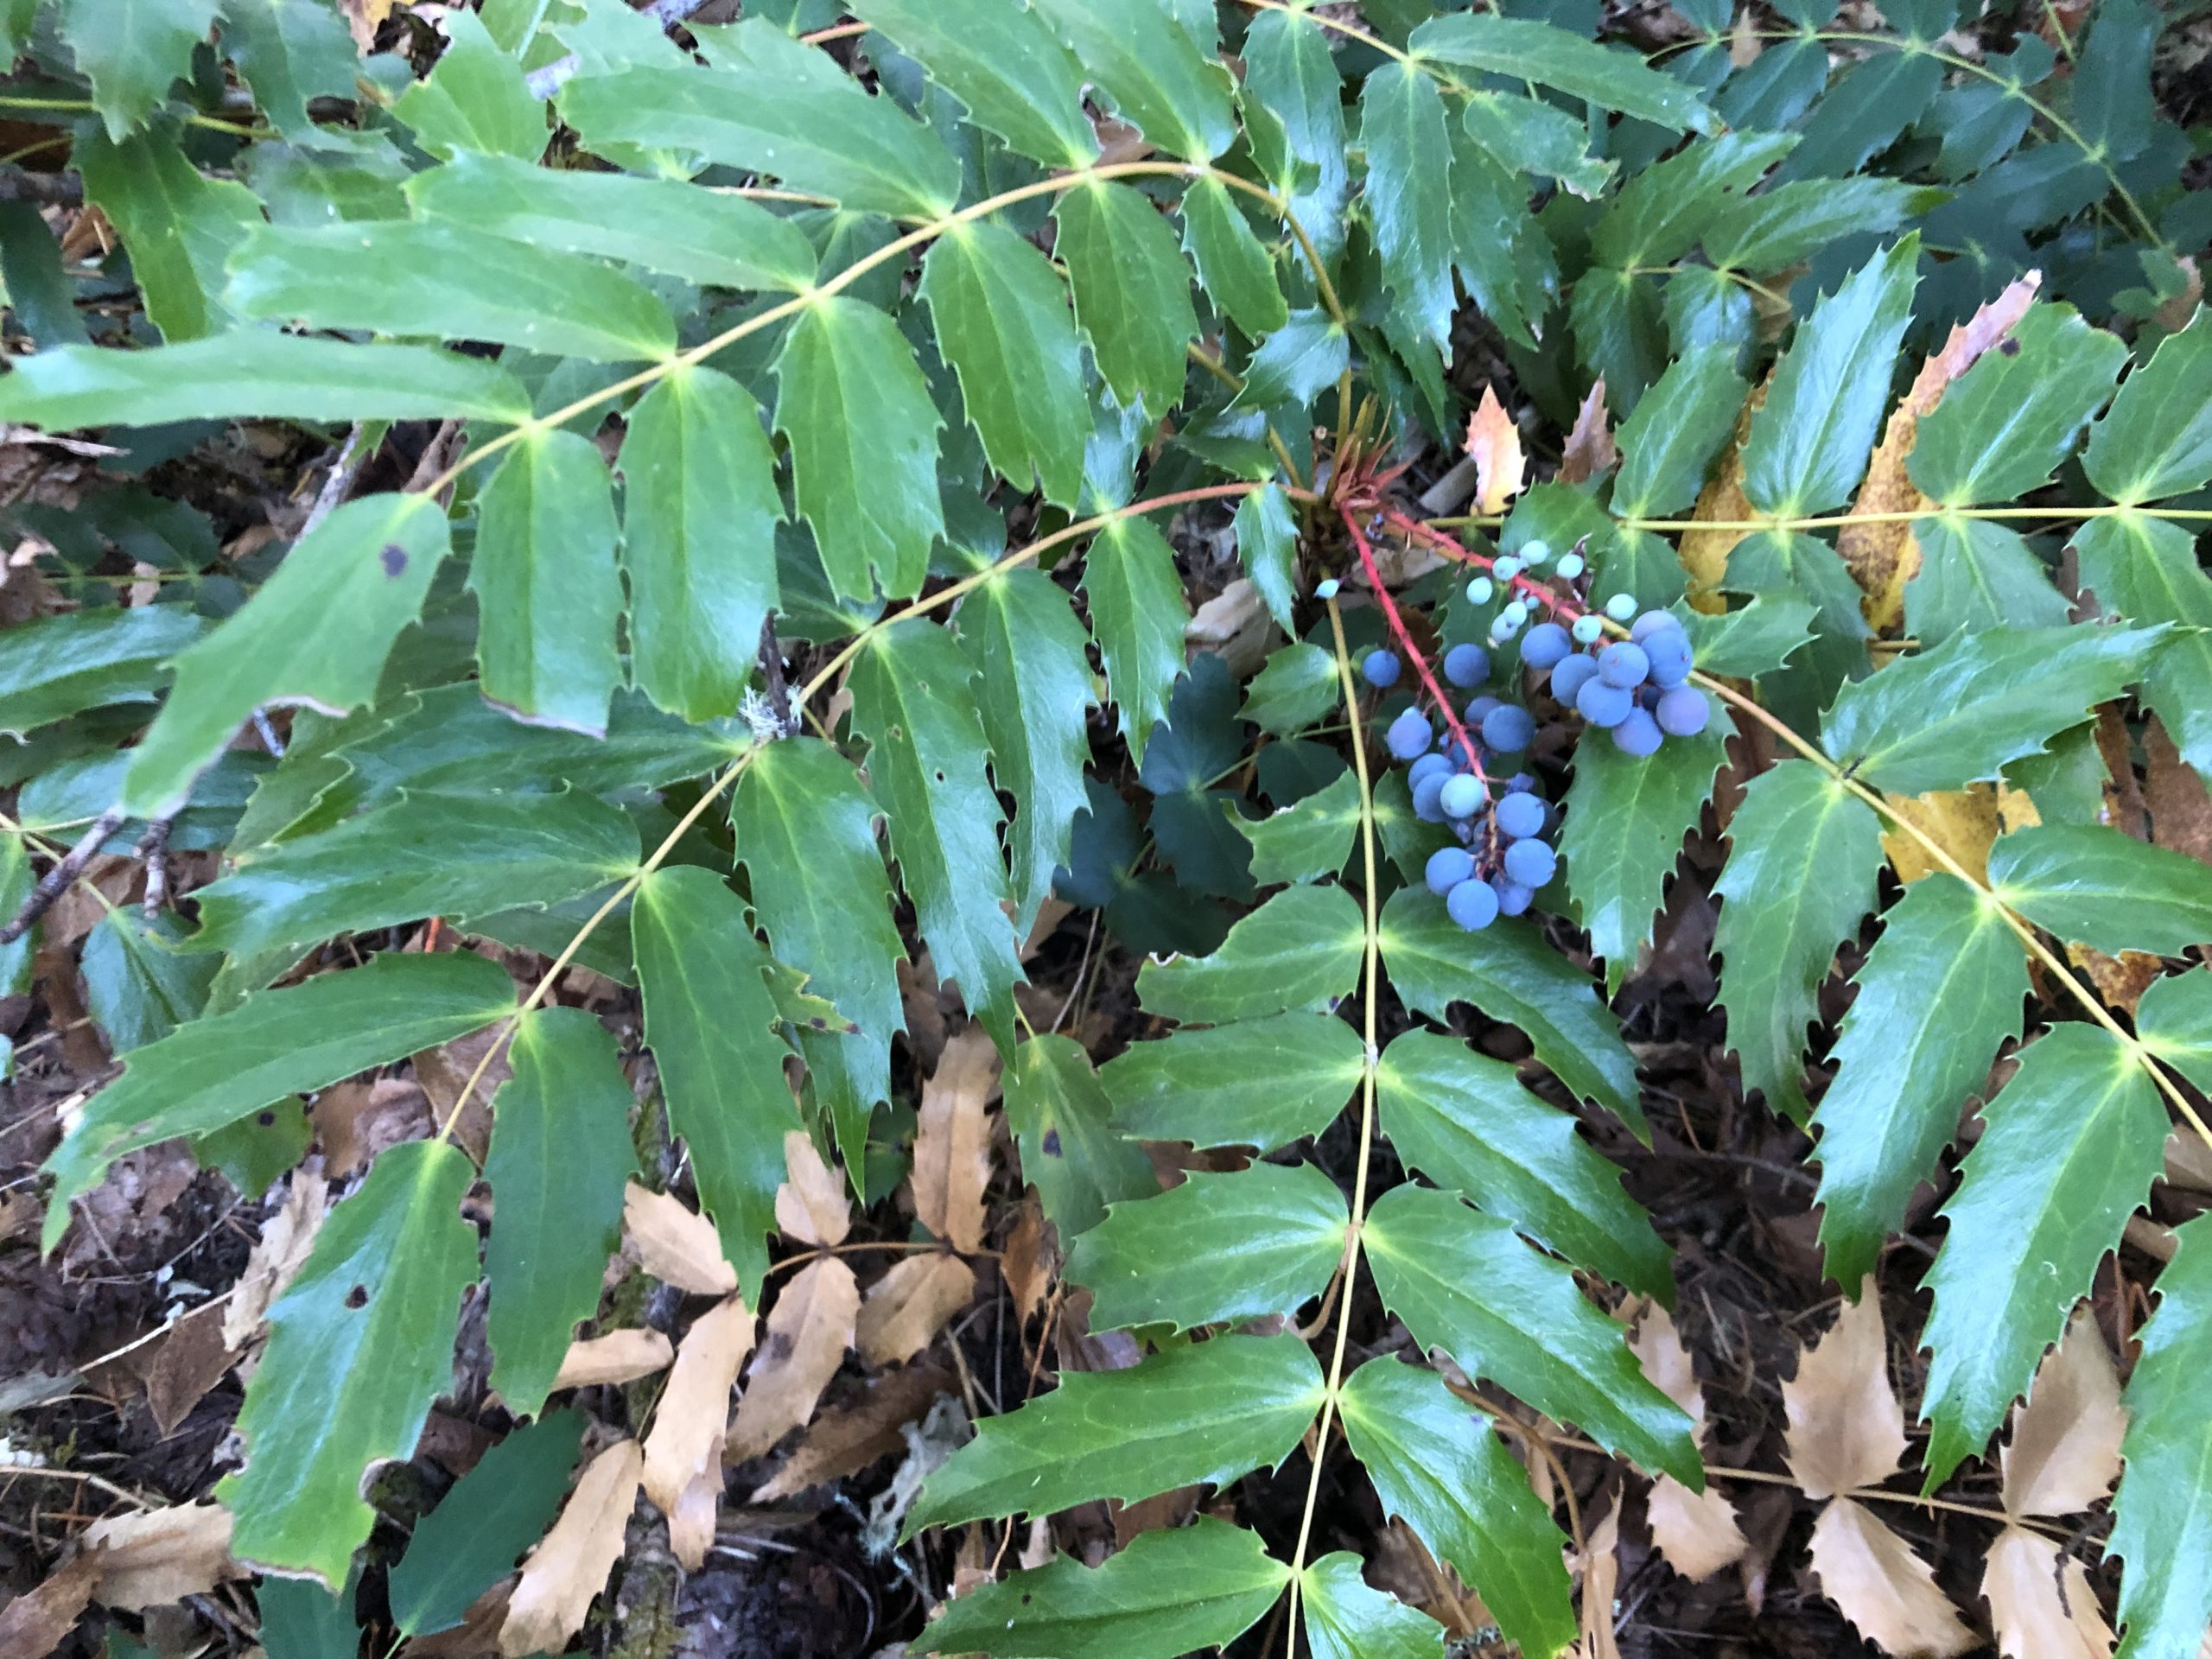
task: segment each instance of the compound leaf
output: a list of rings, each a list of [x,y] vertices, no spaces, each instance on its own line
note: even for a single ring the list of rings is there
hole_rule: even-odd
[[[2136,1010],[2137,1035],[2146,1049],[2182,1072],[2202,1090],[2212,1086],[2212,973],[2195,969],[2158,980],[2144,995]]]
[[[1018,1140],[1023,1174],[1038,1189],[1044,1213],[1055,1225],[1063,1245],[1100,1224],[1109,1204],[1157,1193],[1158,1183],[1147,1157],[1116,1131],[1111,1105],[1082,1046],[1071,1038],[1049,1032],[1032,1038],[1017,1048],[1004,1074],[1004,1101],[1008,1127]]]
[[[1359,1556],[1346,1550],[1322,1555],[1301,1573],[1300,1586],[1308,1643],[1317,1659],[1420,1659],[1445,1652],[1445,1630],[1435,1620],[1364,1582]]]
[[[1082,103],[1082,70],[1037,12],[1014,0],[862,0],[847,9],[892,40],[966,106],[973,123],[1002,139],[1014,150],[1049,167],[1088,168],[1098,156],[1098,142]]]
[[[1353,837],[1364,814],[1357,775],[1347,771],[1333,783],[1262,819],[1248,821],[1232,816],[1232,823],[1252,844],[1251,879],[1261,886],[1309,881],[1340,872],[1351,849]]]
[[[190,74],[193,50],[208,37],[220,0],[60,0],[60,24],[79,72],[91,81],[94,103],[110,137],[119,143],[143,124],[145,118],[164,100],[172,80]]]
[[[1692,505],[1703,486],[1707,469],[1728,437],[1748,388],[1737,370],[1738,348],[1732,344],[1715,343],[1697,346],[1670,365],[1624,423],[1617,438],[1623,461],[1613,487],[1611,504],[1615,515],[1629,518],[1676,513]]]
[[[429,76],[407,86],[393,105],[393,113],[411,129],[422,148],[444,161],[471,153],[507,156],[526,162],[537,160],[549,138],[543,100],[531,96],[520,62],[494,41],[488,29],[476,14],[462,10],[442,19],[448,42]]]
[[[1938,504],[1955,506],[2016,499],[2045,486],[2074,446],[2089,416],[2107,397],[2127,353],[2119,337],[2092,327],[2069,306],[2042,305],[2030,309],[1998,350],[1986,352],[1944,392],[1940,404],[1917,422],[1907,466],[1914,484]]]
[[[1452,265],[1451,144],[1441,94],[1433,76],[1409,62],[1392,61],[1369,73],[1361,99],[1361,139],[1368,165],[1366,201],[1385,277],[1414,325],[1441,347],[1448,340],[1454,298]]]
[[[2094,429],[2083,460],[2084,471],[2100,492],[2124,505],[2159,499],[2199,488],[2212,476],[2212,321],[2201,308],[2186,328],[2163,340],[2149,363],[2132,371]]]
[[[1158,0],[1030,0],[1033,9],[1046,19],[1073,53],[1086,80],[1104,92],[1118,115],[1157,144],[1185,160],[1204,164],[1227,149],[1238,133],[1230,95],[1230,79],[1221,65],[1203,56],[1190,36],[1164,16]]]
[[[1414,56],[1535,83],[1676,131],[1712,132],[1719,126],[1719,118],[1679,79],[1652,69],[1634,54],[1609,49],[1548,22],[1498,15],[1454,13],[1430,19],[1414,30],[1408,44]]]

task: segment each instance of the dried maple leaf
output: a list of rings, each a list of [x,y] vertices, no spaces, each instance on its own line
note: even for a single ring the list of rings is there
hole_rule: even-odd
[[[972,1024],[946,1043],[935,1071],[924,1086],[918,1117],[911,1179],[917,1217],[923,1225],[963,1252],[973,1252],[982,1246],[985,1222],[984,1195],[989,1175],[989,1130],[986,1107],[996,1091],[1001,1063],[997,1051],[981,1026]]]
[[[2094,1316],[2084,1308],[2075,1313],[2063,1338],[2039,1367],[2026,1402],[2013,1408],[2011,1439],[2001,1452],[2004,1502],[2008,1513],[2016,1516],[2054,1516],[2080,1513],[2103,1497],[2120,1473],[2120,1445],[2126,1424],[2116,1370]]]
[[[855,1339],[865,1360],[875,1365],[905,1362],[926,1347],[955,1314],[968,1306],[976,1290],[974,1271],[957,1256],[934,1252],[912,1255],[898,1262],[868,1291],[856,1323]]]
[[[1560,481],[1571,484],[1586,481],[1617,467],[1621,458],[1609,426],[1605,401],[1605,381],[1600,375],[1580,405],[1566,443],[1557,476]]]
[[[106,1605],[134,1611],[208,1592],[219,1584],[249,1576],[248,1569],[232,1558],[232,1517],[229,1510],[211,1501],[116,1516],[93,1523],[82,1536],[81,1548],[98,1561],[98,1582],[92,1597]]]
[[[1713,1485],[1695,1494],[1670,1476],[1656,1478],[1647,1501],[1647,1522],[1656,1546],[1675,1569],[1694,1580],[1701,1580],[1743,1557],[1749,1548],[1732,1503]],[[1645,1313],[1630,1344],[1647,1377],[1690,1417],[1701,1444],[1707,1428],[1704,1399],[1689,1355],[1665,1308],[1654,1305]]]
[[[688,1489],[704,1473],[719,1479],[729,1397],[741,1364],[753,1345],[755,1319],[739,1299],[732,1295],[695,1321],[678,1349],[644,1448],[643,1484],[649,1498],[672,1519]]]
[[[664,1333],[647,1328],[614,1330],[599,1338],[573,1342],[564,1356],[551,1391],[601,1384],[621,1384],[668,1368],[674,1357],[674,1346]]]
[[[1856,1303],[1847,1303],[1835,1325],[1802,1356],[1796,1379],[1781,1386],[1788,1422],[1786,1442],[1789,1466],[1807,1496],[1818,1499],[1879,1483],[1895,1470],[1906,1447],[1903,1411],[1888,1377],[1885,1336],[1875,1281],[1869,1275]]]
[[[1903,1540],[1857,1501],[1840,1497],[1827,1505],[1815,1524],[1808,1550],[1823,1592],[1864,1637],[1898,1659],[1946,1658],[1971,1650],[1978,1643],[1936,1583],[1930,1568]]]
[[[636,1440],[624,1440],[600,1453],[585,1469],[559,1519],[524,1563],[499,1639],[503,1659],[516,1659],[537,1651],[560,1652],[582,1627],[591,1605],[624,1550],[626,1529],[641,1480],[642,1451]]]
[[[736,1287],[736,1273],[723,1255],[718,1234],[710,1221],[686,1207],[672,1195],[653,1192],[632,1181],[626,1187],[624,1230],[645,1271],[680,1290],[700,1294],[727,1294]]]
[[[1526,462],[1516,425],[1501,405],[1493,388],[1485,386],[1481,400],[1470,419],[1464,448],[1476,464],[1478,482],[1474,503],[1476,512],[1491,516],[1502,512],[1511,498],[1520,493],[1525,483]]]
[[[855,1338],[861,1295],[852,1271],[838,1258],[825,1255],[801,1268],[784,1288],[766,1320],[766,1328],[735,1414],[728,1423],[728,1461],[741,1462],[766,1452],[789,1431],[807,1422]]]
[[[2105,1622],[2094,1590],[2081,1562],[2069,1556],[2063,1557],[2056,1543],[2018,1527],[2007,1526],[1990,1549],[1980,1588],[1989,1606],[1999,1649],[2005,1659],[2112,1659],[2116,1637]]]
[[[829,1248],[842,1243],[850,1230],[851,1212],[843,1179],[822,1157],[810,1135],[801,1130],[790,1130],[784,1139],[788,1178],[778,1189],[774,1204],[778,1225],[785,1233],[804,1243]]]

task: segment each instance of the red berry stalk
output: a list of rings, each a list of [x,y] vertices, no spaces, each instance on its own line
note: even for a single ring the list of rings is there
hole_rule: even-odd
[[[1422,543],[1446,557],[1490,573],[1494,567],[1495,558],[1476,552],[1443,533],[1387,508],[1381,511],[1383,522],[1402,537]],[[1553,610],[1570,624],[1586,609],[1570,595],[1565,595],[1527,575],[1516,575],[1507,584],[1513,591]]]
[[[1354,512],[1348,506],[1339,510],[1355,545],[1370,587],[1384,613],[1389,628],[1403,653],[1412,663],[1426,690],[1437,707],[1452,740],[1459,745],[1469,763],[1470,772],[1488,789],[1489,780],[1481,761],[1479,748],[1468,733],[1435,677],[1427,659],[1409,632],[1400,611],[1388,590],[1376,561],[1372,547]]]

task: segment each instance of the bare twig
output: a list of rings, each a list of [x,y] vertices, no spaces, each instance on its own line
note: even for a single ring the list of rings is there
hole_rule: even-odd
[[[764,616],[758,654],[767,699],[781,734],[787,735],[796,730],[780,645],[775,631],[773,615]]]
[[[125,822],[126,813],[119,804],[107,810],[97,818],[79,842],[49,868],[16,915],[0,928],[0,946],[13,943],[25,933],[73,883],[105,842]]]
[[[371,448],[365,441],[365,423],[356,422],[334,459],[298,536],[302,538],[317,528],[345,501],[369,457]]]
[[[169,813],[152,819],[133,852],[146,861],[147,872],[143,906],[144,918],[150,923],[157,917],[166,903],[168,883],[168,844],[176,814]]]

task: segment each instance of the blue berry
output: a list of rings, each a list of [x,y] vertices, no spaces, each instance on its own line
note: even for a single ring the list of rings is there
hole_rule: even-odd
[[[1650,682],[1664,690],[1681,685],[1687,679],[1693,664],[1693,648],[1686,635],[1678,629],[1660,631],[1649,637],[1643,646],[1649,661]]]
[[[1522,661],[1526,667],[1540,671],[1550,669],[1572,652],[1573,644],[1567,629],[1555,622],[1547,621],[1531,628],[1521,645]]]
[[[1402,761],[1410,761],[1428,751],[1433,741],[1432,729],[1427,719],[1415,709],[1408,709],[1400,715],[1387,730],[1386,743],[1390,753]]]
[[[1470,701],[1464,712],[1465,721],[1471,726],[1479,727],[1490,712],[1503,705],[1503,699],[1492,694],[1483,694]]]
[[[1467,879],[1452,887],[1446,898],[1446,912],[1452,920],[1465,931],[1475,931],[1488,926],[1497,916],[1501,908],[1500,895],[1487,883],[1477,879]]]
[[[1441,750],[1422,755],[1414,760],[1408,770],[1408,787],[1416,786],[1429,775],[1450,776],[1454,769],[1453,758]]]
[[[1493,582],[1488,576],[1479,576],[1471,581],[1466,590],[1469,602],[1478,605],[1486,604],[1492,597],[1495,590]]]
[[[1509,917],[1518,916],[1529,909],[1535,897],[1534,889],[1502,874],[1493,878],[1490,884],[1496,897],[1499,912]]]
[[[1587,613],[1576,620],[1572,627],[1572,637],[1578,643],[1586,645],[1592,644],[1601,637],[1604,632],[1602,619],[1593,613]]]
[[[1486,680],[1490,677],[1491,664],[1487,652],[1480,645],[1471,643],[1465,643],[1453,646],[1445,653],[1442,664],[1446,679],[1457,689],[1469,689]]]
[[[1548,560],[1551,555],[1551,550],[1547,543],[1540,539],[1526,542],[1520,550],[1520,556],[1528,566],[1541,565]]]
[[[1607,600],[1604,607],[1605,614],[1616,622],[1627,623],[1636,613],[1636,601],[1632,595],[1622,593],[1616,594]]]
[[[1630,642],[1618,641],[1605,647],[1598,658],[1599,677],[1606,684],[1627,690],[1640,685],[1649,676],[1650,660],[1643,648]]]
[[[1486,713],[1482,721],[1482,735],[1484,744],[1492,749],[1503,753],[1515,753],[1527,748],[1535,734],[1535,721],[1526,709],[1516,705],[1503,703]]]
[[[1575,702],[1576,709],[1590,724],[1603,728],[1609,728],[1617,725],[1628,715],[1633,706],[1632,692],[1608,684],[1602,679],[1592,677],[1580,689]]]
[[[1643,645],[1655,633],[1670,630],[1677,632],[1681,631],[1681,622],[1670,611],[1654,609],[1645,612],[1637,618],[1631,628],[1630,637],[1633,642]]]
[[[1550,880],[1556,869],[1557,855],[1551,847],[1541,840],[1529,839],[1516,842],[1505,849],[1503,859],[1503,870],[1509,879],[1533,889],[1540,888]]]
[[[1554,696],[1563,704],[1573,705],[1580,689],[1598,674],[1596,658],[1580,653],[1565,658],[1551,670],[1550,686]]]
[[[1440,793],[1438,805],[1448,819],[1465,821],[1480,811],[1487,798],[1484,785],[1471,775],[1462,773],[1448,779]]]
[[[1681,737],[1694,736],[1704,730],[1710,718],[1710,705],[1704,695],[1694,688],[1681,685],[1663,692],[1656,712],[1656,725],[1666,734]]]
[[[1585,559],[1581,554],[1571,551],[1560,556],[1556,566],[1557,574],[1563,579],[1573,581],[1581,576],[1586,568]]]
[[[1378,649],[1369,653],[1363,660],[1362,666],[1363,674],[1369,684],[1377,689],[1387,689],[1395,684],[1400,677],[1402,665],[1399,658],[1389,651]]]
[[[1448,779],[1443,775],[1433,774],[1412,788],[1412,801],[1416,817],[1425,823],[1440,823],[1446,820],[1438,802],[1442,790]]]
[[[1644,758],[1656,752],[1662,741],[1662,732],[1653,714],[1638,707],[1631,710],[1612,728],[1612,739],[1617,747],[1631,757]]]
[[[1498,802],[1496,810],[1496,822],[1501,834],[1514,840],[1522,840],[1541,836],[1546,816],[1542,802],[1532,793],[1509,793]]]
[[[1317,583],[1313,591],[1315,599],[1325,601],[1335,598],[1339,589],[1339,584],[1337,579],[1330,578]]]
[[[1446,895],[1455,887],[1472,876],[1474,870],[1474,858],[1464,849],[1455,845],[1439,849],[1429,856],[1425,869],[1425,881],[1429,889],[1440,897]]]
[[[1491,575],[1500,582],[1510,582],[1520,575],[1524,564],[1521,558],[1510,556],[1502,556],[1492,563]]]
[[[1516,793],[1527,793],[1535,790],[1535,779],[1532,775],[1524,772],[1514,774],[1508,781],[1506,786],[1509,792]]]

